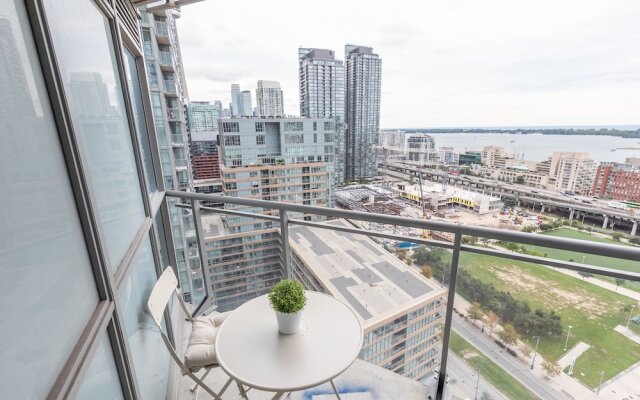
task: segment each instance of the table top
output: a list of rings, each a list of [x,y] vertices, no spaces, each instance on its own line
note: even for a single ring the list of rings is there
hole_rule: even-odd
[[[347,305],[331,296],[318,292],[306,291],[307,302],[302,312],[302,323],[300,331],[291,335],[279,334],[275,313],[271,307],[266,295],[251,300],[234,310],[220,327],[215,340],[215,346],[218,362],[225,372],[245,385],[261,390],[283,392],[300,390],[316,386],[336,377],[346,370],[355,360],[361,349],[363,338],[363,329],[356,315]]]

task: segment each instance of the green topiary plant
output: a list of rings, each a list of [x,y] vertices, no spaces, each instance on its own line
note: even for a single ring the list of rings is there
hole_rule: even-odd
[[[306,300],[303,284],[297,281],[288,279],[284,279],[274,286],[268,296],[273,309],[278,312],[290,314],[298,312],[304,308]]]

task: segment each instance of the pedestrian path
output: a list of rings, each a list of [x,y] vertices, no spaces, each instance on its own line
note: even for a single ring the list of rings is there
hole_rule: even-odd
[[[637,334],[633,331],[627,327],[620,325],[619,325],[614,328],[614,330],[620,333],[629,339],[639,344],[640,344],[640,335]]]
[[[591,347],[590,345],[584,342],[580,341],[559,359],[557,362],[563,369],[571,364],[575,360]]]

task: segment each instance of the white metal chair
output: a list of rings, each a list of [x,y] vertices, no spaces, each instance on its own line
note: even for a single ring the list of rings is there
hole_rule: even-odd
[[[204,379],[212,369],[219,366],[214,351],[214,342],[218,327],[230,313],[216,313],[195,318],[192,317],[177,286],[177,279],[173,269],[169,266],[164,271],[151,292],[147,305],[155,324],[159,329],[164,342],[171,356],[179,366],[183,376],[187,375],[197,383],[190,389],[195,392],[200,386],[217,400],[222,400],[221,396],[227,389],[234,379],[230,377],[218,393],[213,390],[204,383]],[[192,330],[184,357],[180,357],[178,353],[167,336],[162,329],[162,321],[166,307],[173,295],[176,295],[180,305],[192,325]],[[206,370],[200,379],[194,374],[202,369]],[[246,392],[241,385],[237,383],[241,393]]]

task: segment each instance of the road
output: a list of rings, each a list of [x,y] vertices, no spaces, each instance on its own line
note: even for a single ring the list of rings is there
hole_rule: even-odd
[[[454,314],[453,319],[453,329],[462,337],[469,342],[525,386],[533,393],[542,399],[566,400],[569,398],[557,391],[541,378],[535,375],[530,371],[529,367],[518,360],[499,347],[487,336],[479,333],[478,329],[470,325],[463,319]]]
[[[481,396],[485,392],[494,400],[503,400],[508,399],[503,395],[497,391],[481,377],[478,381],[477,373],[455,354],[450,352],[447,367],[447,374],[450,378],[450,382],[453,392],[454,399],[476,399],[476,384],[478,388],[477,393],[478,400]]]

